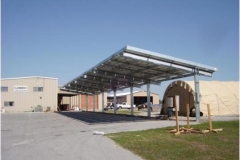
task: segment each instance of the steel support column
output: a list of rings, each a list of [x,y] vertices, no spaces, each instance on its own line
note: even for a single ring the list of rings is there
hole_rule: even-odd
[[[147,109],[148,113],[147,116],[150,117],[151,117],[150,104],[150,83],[147,83]]]
[[[81,106],[82,101],[81,103],[81,96],[83,95],[79,94],[78,100],[79,100],[78,104],[79,102],[79,109],[83,108]]]
[[[104,92],[102,92],[102,112],[104,112]]]
[[[88,111],[88,94],[86,94],[86,111]]]
[[[95,112],[95,93],[93,96],[93,112]]]
[[[194,81],[195,87],[195,102],[196,116],[196,121],[199,122],[200,120],[200,106],[199,101],[200,103],[199,88],[199,82],[197,72],[195,69]]]
[[[75,97],[75,107],[77,107],[77,94]]]
[[[72,108],[72,97],[70,95],[69,99],[70,97],[70,105],[68,109],[71,110]]]
[[[116,93],[116,89],[112,90],[114,91],[114,114],[116,114],[117,106]]]
[[[133,106],[134,102],[133,93],[133,86],[130,87],[130,91],[131,103],[131,115],[135,115],[133,113]]]

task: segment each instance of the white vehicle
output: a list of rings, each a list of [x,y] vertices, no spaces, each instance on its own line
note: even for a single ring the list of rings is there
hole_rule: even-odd
[[[126,102],[121,103],[123,104],[117,104],[117,109],[131,109],[131,105],[126,103]],[[137,106],[133,105],[133,109],[134,108]]]

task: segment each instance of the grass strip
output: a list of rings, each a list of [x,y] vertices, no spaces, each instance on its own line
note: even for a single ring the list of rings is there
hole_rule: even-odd
[[[223,122],[213,122],[213,129],[223,128],[223,132],[215,133],[211,132],[204,134],[183,134],[175,136],[174,134],[168,132],[169,127],[165,128],[145,130],[141,131],[125,132],[110,134],[106,135],[118,144],[124,148],[129,150],[135,154],[147,160],[174,160],[185,159],[192,160],[190,159],[204,160],[213,159],[220,160],[230,159],[233,160],[239,160],[239,121],[227,121]],[[208,127],[208,123],[203,123],[198,125],[191,125],[191,127],[199,129],[205,129]]]

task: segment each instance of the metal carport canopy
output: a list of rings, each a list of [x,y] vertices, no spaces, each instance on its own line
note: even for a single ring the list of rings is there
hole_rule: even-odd
[[[97,94],[103,92],[108,92],[116,90],[122,90],[126,88],[133,87],[139,87],[149,83],[158,85],[163,81],[171,80],[186,77],[196,75],[194,74],[212,77],[213,72],[217,71],[217,68],[181,59],[146,50],[130,46],[126,46],[114,54],[74,79],[64,85],[61,89],[62,90],[84,94]]]

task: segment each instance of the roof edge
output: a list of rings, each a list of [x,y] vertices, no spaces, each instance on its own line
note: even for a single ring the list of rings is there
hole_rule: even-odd
[[[179,64],[186,65],[191,65],[197,67],[195,68],[200,68],[204,70],[214,72],[218,71],[219,70],[215,67],[207,65],[194,62],[171,56],[166,55],[161,53],[151,51],[144,49],[139,48],[127,45],[125,48],[126,51],[129,51],[134,53],[138,53],[147,54],[151,57],[155,58],[157,57],[161,57],[160,59],[166,60],[167,61],[171,61],[169,62]]]
[[[36,78],[49,79],[53,79],[58,80],[58,78],[49,77],[35,76],[30,76],[28,77],[22,77],[8,78],[3,78],[0,80],[7,80],[20,79],[27,79]]]

